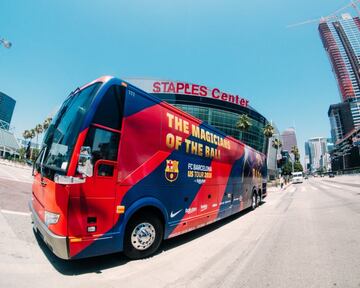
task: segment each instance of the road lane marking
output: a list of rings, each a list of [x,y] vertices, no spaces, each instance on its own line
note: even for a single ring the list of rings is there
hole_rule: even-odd
[[[330,186],[332,186],[336,188],[344,188],[342,186],[334,184],[332,184],[328,183],[330,184],[326,183],[327,184]]]
[[[320,190],[318,188],[310,184],[311,189],[316,190]]]
[[[14,178],[11,179],[7,177],[0,176],[0,179],[8,180],[9,181],[19,182],[26,183],[30,183],[30,184],[34,181],[30,180],[20,179],[15,178],[13,179]]]
[[[0,168],[1,173],[5,174],[9,177],[14,180],[15,180],[19,179],[17,178],[10,173],[11,172],[6,171],[6,169]]]
[[[24,212],[14,211],[2,209],[0,211],[5,214],[17,215],[24,216],[29,216],[32,214],[29,212]]]

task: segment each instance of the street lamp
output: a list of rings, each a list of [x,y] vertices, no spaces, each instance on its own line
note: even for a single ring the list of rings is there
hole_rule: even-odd
[[[11,48],[12,44],[11,42],[3,38],[1,40],[0,38],[0,43],[6,48],[8,49]]]

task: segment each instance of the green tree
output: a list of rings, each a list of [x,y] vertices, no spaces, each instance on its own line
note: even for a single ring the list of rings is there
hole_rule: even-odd
[[[37,158],[39,154],[40,150],[36,148],[34,148],[33,147],[32,152],[30,159],[33,161],[35,161]]]
[[[288,161],[283,165],[282,170],[282,174],[285,175],[291,175],[292,171],[292,162]]]
[[[294,164],[294,172],[303,172],[303,167],[300,162],[301,161],[295,161]]]
[[[30,159],[32,159],[33,149],[31,147],[31,141],[35,136],[36,134],[35,129],[30,129],[29,131],[30,135],[29,133],[30,143]]]
[[[300,157],[299,150],[297,146],[292,146],[291,151],[291,152],[294,156],[295,161],[299,161]]]
[[[269,123],[268,123],[264,126],[263,130],[263,134],[264,132],[265,137],[270,138],[272,137],[275,131],[273,126]]]
[[[38,148],[38,138],[41,133],[42,135],[42,133],[44,130],[42,125],[41,124],[37,124],[35,128],[34,129],[34,130],[36,134],[36,142]]]
[[[18,154],[19,152],[19,157],[20,159],[24,159],[25,157],[26,152],[26,148],[23,147],[19,149]]]
[[[245,131],[250,130],[248,129],[252,126],[250,118],[246,114],[242,114],[239,118],[236,124],[236,127],[240,130],[244,132]]]

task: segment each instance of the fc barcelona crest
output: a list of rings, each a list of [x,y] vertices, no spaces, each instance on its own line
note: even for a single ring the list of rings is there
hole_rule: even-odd
[[[169,182],[173,182],[176,180],[177,180],[179,172],[178,165],[179,165],[179,161],[171,160],[166,160],[165,177]]]

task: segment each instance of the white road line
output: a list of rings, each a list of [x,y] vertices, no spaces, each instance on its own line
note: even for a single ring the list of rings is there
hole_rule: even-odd
[[[34,182],[30,180],[20,179],[14,178],[10,179],[7,177],[0,176],[0,179],[8,180],[18,182],[26,183],[30,183],[30,184]]]
[[[301,192],[305,192],[306,188],[305,190],[305,187],[301,187]]]
[[[2,174],[3,173],[7,175],[7,176],[14,180],[18,180],[18,178],[17,178],[10,173],[11,172],[6,171],[6,169],[0,168]]]
[[[329,187],[324,185],[322,185],[320,184],[319,186],[321,189],[327,191],[325,190],[329,189]]]
[[[328,182],[326,182],[327,185],[332,186],[338,188],[343,188],[343,186],[342,186]]]
[[[5,214],[19,215],[22,216],[29,216],[32,214],[29,212],[24,212],[14,211],[1,209],[0,211]]]

